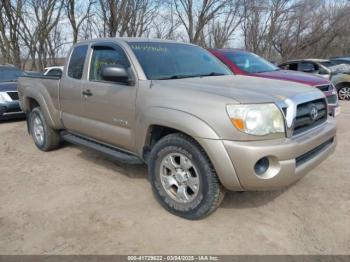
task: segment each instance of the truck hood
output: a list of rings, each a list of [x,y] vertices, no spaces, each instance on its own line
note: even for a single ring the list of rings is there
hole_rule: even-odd
[[[306,93],[315,94],[321,97],[323,96],[322,92],[317,89],[302,84],[272,79],[239,75],[228,75],[226,76],[198,77],[173,80],[158,80],[154,81],[154,85],[159,85],[164,87],[168,87],[172,89],[177,88],[187,89],[188,91],[186,95],[186,90],[181,90],[186,96],[196,95],[196,92],[204,92],[233,99],[240,103],[262,103],[283,101],[288,98],[292,99],[295,97],[306,94]],[[195,92],[190,92],[190,90],[197,91]]]
[[[276,70],[276,71],[257,73],[252,75],[260,77],[264,77],[273,79],[277,79],[281,80],[290,81],[301,83],[311,86],[325,85],[330,84],[329,81],[322,77],[314,75],[296,71],[288,70]]]
[[[0,82],[0,92],[13,91],[17,91],[17,83],[15,82]]]

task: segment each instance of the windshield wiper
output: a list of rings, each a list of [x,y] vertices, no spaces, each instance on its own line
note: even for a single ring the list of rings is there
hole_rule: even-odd
[[[219,76],[226,75],[224,73],[212,72],[211,73],[203,74],[197,76],[202,77],[215,76]]]
[[[253,72],[250,73],[267,73],[272,72],[279,71],[282,69],[276,68],[278,69],[268,70]]]
[[[213,76],[217,76],[226,75],[223,73],[212,72],[210,73],[205,74],[191,75],[174,75],[170,76],[157,79],[157,80],[161,80],[178,79],[186,78],[199,77],[204,77]]]
[[[170,76],[157,79],[158,80],[163,80],[176,79],[189,78],[193,77],[197,77],[197,75],[174,75]]]

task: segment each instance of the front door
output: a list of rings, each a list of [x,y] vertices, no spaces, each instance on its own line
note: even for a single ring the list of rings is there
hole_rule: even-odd
[[[131,66],[125,53],[120,46],[114,44],[112,45],[106,45],[92,46],[89,72],[87,78],[83,85],[83,113],[87,122],[87,126],[84,133],[90,137],[122,148],[128,150],[133,150],[134,146],[133,131],[133,127],[135,115],[135,103],[137,88],[137,84],[131,86],[123,82],[109,81],[105,81],[101,75],[103,66],[110,64],[123,66],[130,69]]]

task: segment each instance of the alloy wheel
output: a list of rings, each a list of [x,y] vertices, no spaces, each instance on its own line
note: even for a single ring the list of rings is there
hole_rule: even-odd
[[[342,100],[350,100],[350,87],[341,87],[343,88],[339,89],[339,98]]]
[[[198,194],[199,190],[200,182],[199,176],[196,168],[192,161],[188,157],[181,153],[172,153],[165,156],[161,162],[160,167],[160,179],[163,187],[166,193],[174,200],[180,203],[188,203],[195,199]]]
[[[43,145],[44,141],[44,127],[41,119],[36,113],[35,116],[33,120],[33,131],[34,137],[36,141],[39,145]]]

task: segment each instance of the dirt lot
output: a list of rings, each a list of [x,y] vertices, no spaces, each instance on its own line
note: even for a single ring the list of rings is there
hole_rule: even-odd
[[[338,146],[335,154],[295,185],[285,190],[274,192],[262,192],[228,193],[221,207],[212,216],[200,221],[188,221],[174,216],[162,209],[153,197],[147,179],[145,167],[122,166],[114,163],[99,153],[71,145],[65,145],[62,149],[48,153],[39,152],[27,134],[25,122],[21,121],[0,124],[0,254],[172,254],[350,254],[350,172],[349,168],[350,154],[350,103],[342,103],[342,113],[338,121]]]

